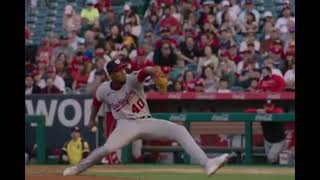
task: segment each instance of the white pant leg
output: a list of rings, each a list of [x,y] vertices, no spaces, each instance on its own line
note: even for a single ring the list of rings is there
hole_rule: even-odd
[[[137,159],[137,158],[141,157],[142,153],[143,142],[142,139],[138,139],[132,142],[132,153],[133,157]]]
[[[188,154],[192,156],[201,166],[205,166],[208,160],[207,156],[204,152],[196,143],[185,127],[172,122],[165,120],[161,120],[152,118],[149,118],[145,119],[140,119],[136,120],[138,123],[139,132],[139,137],[143,139],[154,139],[165,138],[177,141],[185,150]]]
[[[268,142],[268,143],[270,147],[269,152],[268,150],[267,157],[269,162],[273,163],[278,161],[278,159],[280,152],[284,149],[286,144],[285,140],[282,141],[278,143],[272,143]]]
[[[139,133],[139,130],[137,125],[137,121],[133,120],[118,120],[117,125],[113,132],[110,135],[106,143],[102,146],[98,148],[91,152],[89,156],[81,161],[77,167],[82,172],[94,165],[97,161],[101,160],[104,156],[121,148],[128,144],[135,139],[136,139]]]

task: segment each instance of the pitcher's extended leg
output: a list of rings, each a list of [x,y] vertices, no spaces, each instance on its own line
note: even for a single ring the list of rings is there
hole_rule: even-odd
[[[186,152],[192,156],[201,166],[205,166],[208,160],[207,156],[194,140],[185,127],[165,120],[159,120],[151,118],[149,119],[141,119],[137,120],[139,123],[139,129],[142,135],[141,135],[143,139],[150,139],[165,138],[175,140],[184,148]]]
[[[106,143],[102,146],[96,149],[92,152],[91,152],[89,156],[81,161],[77,167],[80,173],[84,171],[95,164],[96,162],[100,160],[106,155],[119,149],[128,144],[133,140],[135,139],[138,133],[137,128],[134,121],[123,120],[119,120],[117,126],[111,134]]]

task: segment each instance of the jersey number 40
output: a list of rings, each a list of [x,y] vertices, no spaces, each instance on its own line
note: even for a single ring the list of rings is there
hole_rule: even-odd
[[[144,108],[145,104],[144,103],[140,98],[137,102],[132,105],[132,112],[135,113],[139,113],[142,108]]]

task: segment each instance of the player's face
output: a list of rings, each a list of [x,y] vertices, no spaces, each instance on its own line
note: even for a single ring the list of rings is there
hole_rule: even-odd
[[[125,70],[126,69],[121,69],[121,70],[114,72],[110,75],[111,80],[115,82],[121,83],[125,83],[126,81],[127,76],[125,75],[127,74]]]

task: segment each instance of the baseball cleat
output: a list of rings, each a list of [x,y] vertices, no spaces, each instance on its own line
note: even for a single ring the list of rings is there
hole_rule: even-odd
[[[206,172],[208,176],[210,176],[216,173],[228,160],[228,155],[230,154],[226,153],[224,154],[222,154],[222,155],[212,159],[209,159],[206,165],[205,166],[205,172]]]
[[[63,173],[63,176],[71,176],[79,174],[80,172],[77,167],[78,166],[71,166],[73,167],[66,168]]]

